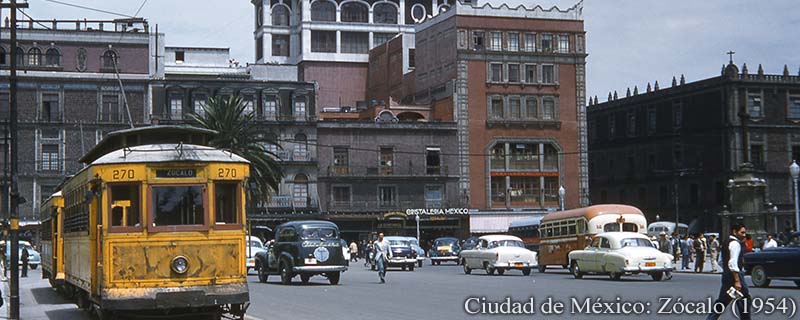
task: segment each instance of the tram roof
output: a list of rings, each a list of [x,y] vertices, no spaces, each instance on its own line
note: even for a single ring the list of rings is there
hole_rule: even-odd
[[[550,213],[546,215],[542,218],[542,222],[572,218],[584,217],[589,220],[599,215],[606,214],[635,214],[644,215],[638,208],[629,205],[613,204],[603,204],[601,205],[595,205],[587,207],[569,210]]]
[[[200,145],[206,145],[211,138],[218,133],[218,131],[186,125],[151,125],[153,126],[138,127],[110,132],[95,146],[79,159],[80,162],[88,164],[100,158],[105,154],[124,147],[130,147],[151,144],[182,143],[188,143]]]
[[[222,162],[249,163],[249,161],[240,156],[228,151],[217,149],[212,147],[188,144],[179,144],[161,144],[143,145],[120,149],[108,153],[93,161],[91,165],[106,164],[133,163],[158,162]]]

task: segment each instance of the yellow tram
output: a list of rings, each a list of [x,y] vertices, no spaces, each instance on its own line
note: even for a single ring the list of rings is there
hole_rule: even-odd
[[[184,313],[207,313],[217,318],[226,313],[236,318],[243,318],[249,303],[245,264],[245,185],[249,172],[249,162],[243,158],[229,152],[198,144],[162,143],[158,141],[179,139],[181,128],[150,128],[129,129],[127,134],[137,133],[135,141],[123,142],[128,147],[107,151],[124,140],[117,135],[110,135],[81,160],[88,165],[66,182],[61,190],[64,198],[63,219],[63,250],[66,285],[75,296],[80,307],[94,309],[102,319],[114,314],[142,313],[154,315],[172,315]]]
[[[40,217],[46,218],[42,222],[41,258],[42,270],[42,277],[48,279],[51,285],[55,288],[63,288],[65,276],[64,272],[63,249],[63,239],[61,230],[62,222],[63,199],[60,190],[52,195],[41,204],[40,209]]]

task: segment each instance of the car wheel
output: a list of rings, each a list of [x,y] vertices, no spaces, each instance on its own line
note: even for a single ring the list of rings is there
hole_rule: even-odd
[[[495,271],[495,269],[487,262],[484,267],[485,270],[488,275],[493,275]]]
[[[402,268],[402,271],[406,271],[407,270],[407,266],[405,265],[404,265],[400,268]]]
[[[423,263],[420,259],[420,261],[418,261],[418,267],[420,267],[420,269],[423,265]]]
[[[37,269],[38,265],[39,264],[33,264],[29,265],[30,269]]]
[[[797,280],[793,282],[797,285],[796,286],[800,287],[800,280]]]
[[[279,267],[280,271],[281,283],[285,285],[291,284],[291,279],[292,281],[293,276],[289,270],[288,267],[289,269],[288,263],[282,260]]]
[[[410,263],[408,267],[409,271],[413,271],[415,270],[415,266],[413,263],[411,265]]]
[[[467,274],[471,274],[472,269],[464,262],[463,264],[462,262],[464,273]]]
[[[431,259],[430,264],[432,266],[436,265],[436,263],[433,259],[432,261]]]
[[[340,280],[340,277],[341,273],[339,272],[329,272],[331,273],[327,273],[326,276],[329,280],[329,283],[332,285],[338,285]]]
[[[657,281],[662,281],[663,277],[664,277],[664,273],[662,272],[658,272],[650,274],[653,280],[659,282]]]
[[[301,282],[305,284],[308,283],[311,277],[311,275],[309,274],[300,274]]]
[[[547,266],[545,265],[538,265],[538,267],[537,268],[539,273],[545,273]]]
[[[584,275],[584,274],[580,269],[578,264],[577,261],[573,261],[571,265],[571,270],[573,275],[575,279],[582,279]]]
[[[497,269],[496,272],[497,270],[497,274],[502,276],[503,274],[504,276],[505,270],[506,269]]]
[[[768,287],[771,281],[768,277],[766,272],[763,266],[758,265],[754,266],[751,272],[751,280],[756,287]]]
[[[609,278],[612,280],[617,281],[621,280],[621,278],[622,274],[620,273],[615,272],[611,272],[610,274],[609,272]]]
[[[522,270],[523,275],[526,276],[530,276],[531,272],[531,269],[530,268],[526,268]]]
[[[266,283],[268,279],[268,275],[266,269],[267,268],[263,265],[260,265],[258,268],[257,273],[258,271],[258,276],[259,282],[264,283]]]

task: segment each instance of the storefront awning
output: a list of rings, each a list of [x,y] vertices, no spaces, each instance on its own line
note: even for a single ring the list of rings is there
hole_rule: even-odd
[[[517,213],[511,214],[502,214],[498,213],[488,214],[470,214],[470,233],[503,233],[508,232],[509,225],[513,222],[520,221],[524,219],[530,220],[535,217],[537,218],[542,216],[546,213],[533,213],[521,214]]]

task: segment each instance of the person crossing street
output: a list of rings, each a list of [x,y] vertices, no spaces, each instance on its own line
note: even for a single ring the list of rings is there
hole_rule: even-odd
[[[392,259],[392,254],[389,243],[388,241],[384,239],[384,234],[379,232],[377,239],[374,244],[374,258],[378,273],[381,283],[385,283],[386,268],[388,264],[388,259]]]
[[[744,246],[742,242],[745,238],[746,228],[743,224],[735,224],[731,226],[731,235],[721,244],[722,262],[723,271],[721,279],[721,285],[717,299],[712,306],[717,306],[719,303],[726,307],[733,301],[736,309],[736,313],[741,320],[747,320],[751,319],[750,314],[745,306],[746,301],[749,301],[749,291],[744,278],[743,267]],[[719,319],[725,308],[720,309],[716,307],[712,307],[712,313],[708,314],[707,320],[714,320]],[[742,294],[742,298],[735,298],[728,294],[728,291],[733,288]]]

